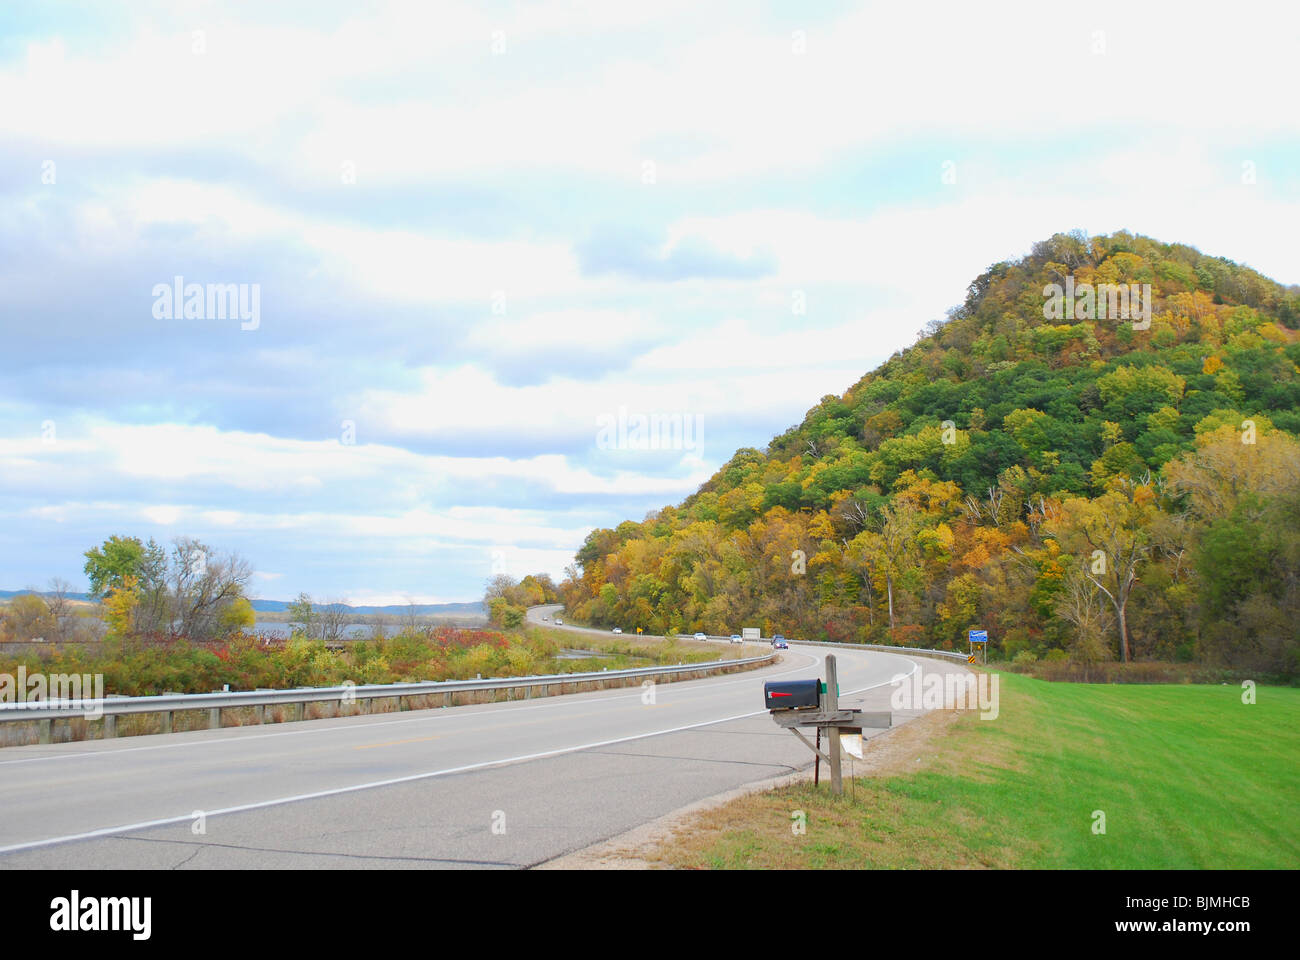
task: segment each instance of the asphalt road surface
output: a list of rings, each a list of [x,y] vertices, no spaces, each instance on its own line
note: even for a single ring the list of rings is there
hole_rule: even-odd
[[[811,765],[812,752],[772,722],[763,707],[763,680],[822,677],[824,654],[837,653],[843,705],[888,710],[891,677],[915,670],[961,669],[935,661],[887,653],[798,647],[782,652],[781,663],[745,673],[656,686],[652,704],[637,687],[493,704],[0,750],[0,869],[445,867],[516,868],[532,866],[614,836],[705,797]],[[895,725],[916,714],[895,712]]]

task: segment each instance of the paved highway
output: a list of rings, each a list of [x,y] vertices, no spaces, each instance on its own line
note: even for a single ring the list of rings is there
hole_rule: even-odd
[[[780,664],[741,674],[657,686],[652,704],[635,688],[444,709],[0,750],[0,869],[36,868],[528,867],[603,840],[708,796],[810,765],[812,754],[789,733],[776,728],[762,707],[764,679],[821,677],[824,649],[805,647],[784,651]],[[887,653],[856,651],[838,653],[843,704],[887,710],[891,676],[917,669],[961,669]]]

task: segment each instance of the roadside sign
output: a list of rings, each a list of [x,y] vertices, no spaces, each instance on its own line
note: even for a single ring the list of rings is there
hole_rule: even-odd
[[[986,630],[975,630],[973,629],[969,631],[969,641],[972,643],[987,643],[988,638]]]
[[[642,634],[643,630],[641,627],[637,627],[637,634]]]
[[[864,759],[862,734],[860,732],[852,734],[841,732],[840,740],[842,749],[852,756],[858,759]]]
[[[976,662],[977,658],[977,654],[972,654],[967,657],[967,663],[972,663]]]

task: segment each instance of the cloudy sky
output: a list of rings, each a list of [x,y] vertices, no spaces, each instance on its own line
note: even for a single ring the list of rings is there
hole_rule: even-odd
[[[161,540],[188,534],[253,561],[253,596],[432,602],[477,599],[491,572],[560,574],[587,533],[683,498],[741,446],[761,446],[941,318],[981,270],[1058,231],[1130,229],[1247,263],[1283,283],[1300,282],[1300,156],[1294,76],[1300,14],[1277,3],[1002,5],[537,2],[43,3],[0,5],[0,589],[42,588],[57,575],[84,589],[81,553],[114,532]],[[183,285],[242,285],[249,311],[167,309],[175,278]],[[640,415],[689,425],[655,449],[634,449]]]

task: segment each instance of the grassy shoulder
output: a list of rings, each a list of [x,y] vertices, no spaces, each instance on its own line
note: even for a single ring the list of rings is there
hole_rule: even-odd
[[[872,744],[881,762],[838,798],[805,784],[747,796],[699,816],[649,857],[666,866],[701,868],[1292,868],[1300,861],[1300,824],[1296,816],[1300,785],[1300,689],[1260,686],[1255,704],[1243,704],[1241,686],[1122,686],[1053,683],[1001,673],[1000,713],[996,720],[982,720],[974,713],[929,715]],[[791,829],[794,810],[806,814],[806,832],[800,836]],[[1105,816],[1105,834],[1093,832],[1098,810]]]

